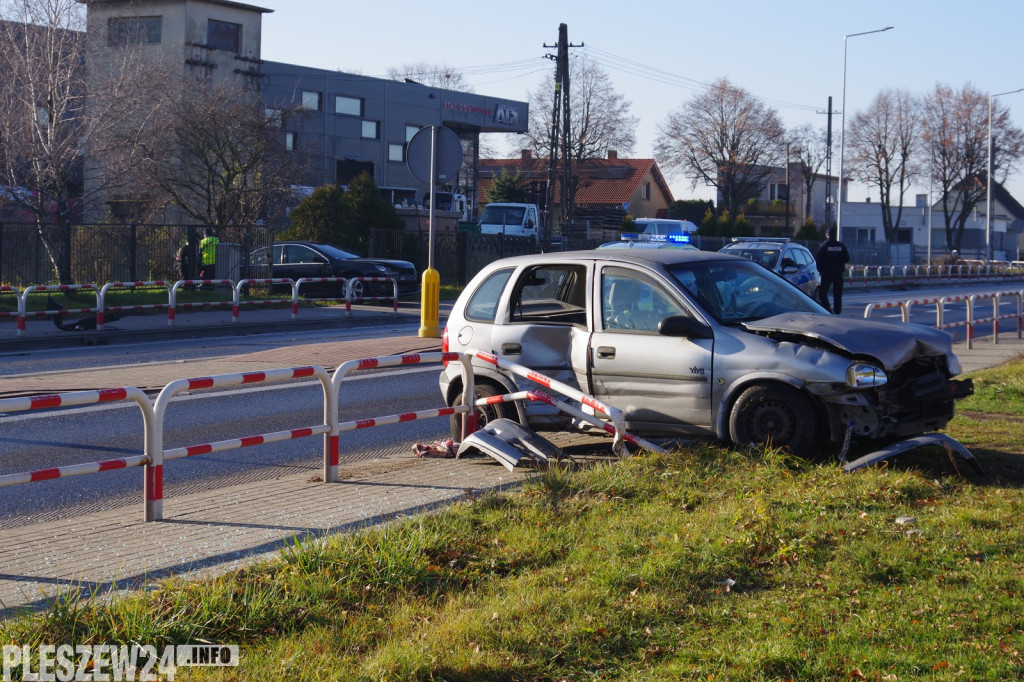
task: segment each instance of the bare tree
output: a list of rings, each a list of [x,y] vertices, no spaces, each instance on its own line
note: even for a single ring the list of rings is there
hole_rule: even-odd
[[[919,100],[903,90],[884,90],[876,96],[866,111],[854,116],[848,129],[848,147],[851,156],[850,171],[852,176],[870,186],[878,187],[880,195],[881,215],[886,241],[894,244],[896,240],[896,230],[901,221],[904,198],[918,173],[917,154],[921,126]]]
[[[23,208],[35,216],[38,232],[59,281],[66,282],[70,279],[70,230],[73,217],[101,199],[111,187],[128,181],[136,146],[114,143],[114,130],[125,130],[125,121],[134,121],[137,130],[146,125],[146,117],[138,113],[146,98],[139,96],[140,72],[148,67],[132,44],[111,52],[107,58],[117,66],[91,76],[86,89],[85,67],[90,57],[90,46],[85,36],[85,5],[75,0],[6,0],[0,4],[0,140],[0,182],[30,190],[19,194]],[[86,182],[83,152],[105,154],[110,160],[101,181]]]
[[[967,219],[985,199],[987,174],[988,96],[968,83],[956,91],[946,84],[937,84],[934,90],[924,97],[922,108],[922,141],[930,179],[942,209],[945,229],[946,245],[949,250],[960,250]],[[992,116],[993,156],[993,176],[997,182],[1004,182],[1024,152],[1024,133],[1010,122],[1008,108],[994,100]]]
[[[655,154],[663,169],[671,173],[680,173],[691,180],[693,188],[702,182],[717,189],[730,213],[735,216],[742,212],[742,204],[759,193],[765,181],[785,160],[785,130],[776,111],[767,107],[745,90],[732,85],[727,79],[719,79],[710,88],[667,116],[658,126],[659,137],[655,144]]]
[[[176,86],[163,91],[161,106],[167,117],[160,133],[142,142],[147,158],[147,179],[164,201],[178,208],[185,216],[198,223],[220,227],[251,224],[268,217],[268,212],[288,195],[305,159],[300,150],[286,151],[283,126],[298,109],[279,110],[269,118],[256,96],[234,81],[209,86],[201,80],[187,81],[184,93]]]
[[[388,67],[387,72],[388,78],[395,80],[405,80],[433,87],[464,92],[473,92],[473,88],[468,82],[464,75],[456,69],[446,64],[436,65],[423,62],[408,64],[403,64],[397,67]]]
[[[818,175],[828,156],[827,130],[823,129],[815,129],[809,124],[803,124],[789,132],[790,150],[790,159],[794,158],[800,165],[799,173],[805,190],[805,215],[809,217],[812,213],[812,191]]]
[[[570,61],[570,158],[577,162],[606,157],[608,152],[613,150],[625,154],[632,153],[636,145],[635,131],[639,120],[630,115],[631,103],[613,89],[609,76],[596,63],[581,57]],[[550,158],[552,117],[554,85],[546,78],[544,83],[529,95],[529,124],[526,136],[514,136],[512,143],[530,148],[538,158]]]

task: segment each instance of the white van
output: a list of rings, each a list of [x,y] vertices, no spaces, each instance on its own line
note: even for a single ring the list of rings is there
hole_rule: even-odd
[[[639,218],[635,220],[636,232],[645,235],[671,235],[692,234],[698,231],[698,226],[690,221],[674,219],[654,218]]]
[[[512,236],[528,236],[537,239],[539,228],[539,208],[534,204],[493,202],[486,205],[482,211],[480,221],[480,234],[504,234]]]

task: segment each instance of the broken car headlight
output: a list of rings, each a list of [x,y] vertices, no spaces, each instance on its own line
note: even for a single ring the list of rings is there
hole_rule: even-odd
[[[953,352],[946,355],[947,367],[950,376],[958,376],[962,371],[962,366],[957,356]]]
[[[882,369],[866,363],[855,363],[848,367],[846,373],[846,384],[851,388],[861,388],[878,387],[887,383],[887,376]]]

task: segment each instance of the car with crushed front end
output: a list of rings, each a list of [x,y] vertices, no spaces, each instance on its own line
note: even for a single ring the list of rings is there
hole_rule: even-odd
[[[788,238],[736,237],[719,251],[746,258],[782,275],[786,279],[817,300],[821,279],[814,256],[809,249],[799,244],[791,243]]]
[[[735,444],[768,443],[805,456],[851,439],[882,442],[942,429],[954,415],[954,401],[972,392],[971,380],[955,380],[961,369],[948,332],[914,324],[836,317],[781,276],[747,259],[720,253],[677,249],[611,249],[521,256],[494,261],[477,274],[456,301],[444,329],[442,347],[449,351],[483,350],[566,383],[624,411],[627,429],[641,436],[710,437]],[[493,403],[477,408],[478,424],[508,417],[539,431],[571,428],[564,414],[540,402]],[[474,372],[477,398],[539,388],[537,384],[477,359]],[[447,405],[464,405],[460,371],[453,362],[440,375],[440,388]],[[452,419],[453,437],[459,434],[458,417]]]
[[[386,298],[394,296],[394,286],[389,282],[377,282],[360,280],[354,278],[392,278],[397,284],[399,297],[418,292],[420,284],[414,264],[407,261],[363,257],[329,244],[300,241],[283,241],[257,249],[250,254],[251,271],[254,277],[288,278],[294,280],[302,278],[322,278],[343,277],[351,281],[353,298],[374,297]],[[301,287],[300,293],[309,296],[345,297],[344,284],[337,282],[311,282]]]

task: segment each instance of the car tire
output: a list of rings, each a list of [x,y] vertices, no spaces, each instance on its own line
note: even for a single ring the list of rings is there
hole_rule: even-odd
[[[355,301],[364,298],[364,282],[360,281],[348,281],[347,286],[351,289],[352,295],[352,300]],[[358,275],[353,275],[350,277],[355,277]]]
[[[495,420],[512,417],[504,404],[497,403],[476,408],[478,429]],[[476,383],[475,392],[478,399],[491,397],[503,394],[504,390],[492,384],[486,383]],[[462,438],[461,426],[462,414],[455,414],[450,417],[450,430],[452,439],[456,442],[460,442]],[[453,407],[461,406],[465,404],[463,392],[459,392],[452,404]]]
[[[813,453],[817,426],[817,418],[811,402],[795,388],[789,386],[759,384],[746,388],[734,403],[729,419],[729,435],[735,446],[753,443],[785,448],[800,456],[807,456]]]

